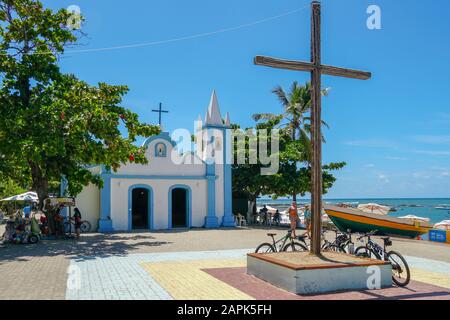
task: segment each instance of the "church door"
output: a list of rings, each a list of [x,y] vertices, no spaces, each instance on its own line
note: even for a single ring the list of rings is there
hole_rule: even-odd
[[[144,188],[136,188],[132,190],[132,213],[131,211],[132,219],[132,229],[148,229],[149,227],[148,223],[149,219],[148,220],[149,214],[149,190]]]
[[[188,197],[187,190],[183,188],[175,188],[172,191],[171,199],[172,198],[171,208],[172,212],[171,214],[172,218],[172,228],[188,228]]]

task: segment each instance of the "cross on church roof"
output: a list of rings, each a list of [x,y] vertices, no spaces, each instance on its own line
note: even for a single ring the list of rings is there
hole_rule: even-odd
[[[168,113],[170,112],[166,110],[162,110],[162,103],[159,104],[159,109],[155,110],[152,110],[152,112],[160,113],[159,114],[159,123],[158,121],[160,128],[162,125],[162,113]]]

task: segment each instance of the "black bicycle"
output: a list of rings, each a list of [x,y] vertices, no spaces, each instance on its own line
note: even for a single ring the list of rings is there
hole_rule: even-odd
[[[386,261],[391,263],[392,267],[392,277],[393,281],[396,285],[400,287],[404,287],[408,285],[410,281],[410,270],[408,265],[406,261],[403,256],[399,253],[395,251],[391,251],[387,252],[386,248],[393,245],[390,237],[382,237],[383,243],[383,247],[371,240],[371,236],[372,236],[378,231],[373,231],[359,237],[358,240],[367,239],[365,246],[358,247],[355,251],[355,256],[369,258],[373,255],[376,259]]]
[[[292,232],[290,229],[285,236],[279,240],[275,240],[276,233],[268,233],[267,235],[272,238],[272,244],[268,243],[264,243],[258,246],[254,253],[272,253],[276,252],[297,251],[308,251],[305,240],[306,236],[299,236],[294,239],[292,236]],[[299,241],[304,243],[297,242]]]
[[[324,239],[324,243],[322,246],[322,250],[327,251],[332,251],[344,253],[354,254],[354,244],[352,240],[352,237],[351,230],[347,230],[347,232],[340,232],[337,230],[335,230],[335,239],[332,243],[326,239]]]
[[[63,223],[63,227],[64,233],[73,233],[75,230],[75,222],[73,218],[73,217],[70,219],[65,219],[67,220]],[[91,225],[89,221],[83,220],[82,222],[81,220],[80,229],[81,233],[86,233],[90,232],[91,228]]]

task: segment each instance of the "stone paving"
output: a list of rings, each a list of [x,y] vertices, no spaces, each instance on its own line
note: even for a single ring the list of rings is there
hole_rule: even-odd
[[[43,241],[36,245],[9,245],[0,248],[0,299],[69,299],[79,300],[102,299],[237,299],[261,299],[260,295],[232,283],[244,277],[243,269],[246,263],[246,253],[252,252],[258,244],[267,240],[266,232],[276,232],[281,236],[286,230],[275,229],[253,228],[251,229],[234,229],[175,231],[83,235],[81,240]],[[393,248],[405,254],[412,270],[413,287],[424,292],[424,296],[432,297],[431,292],[441,292],[445,298],[450,287],[450,246],[418,241],[395,239]],[[222,269],[224,275],[233,275],[234,280],[225,281],[216,273]],[[272,299],[276,288],[270,286],[265,296]],[[286,297],[290,294],[285,292]]]

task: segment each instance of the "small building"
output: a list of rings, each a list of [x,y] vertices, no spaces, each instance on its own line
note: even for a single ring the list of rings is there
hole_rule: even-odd
[[[196,135],[203,141],[195,142],[197,152],[182,152],[167,132],[148,138],[144,144],[148,164],[125,163],[115,172],[106,170],[104,166],[94,166],[89,169],[102,177],[105,186],[101,189],[94,185],[87,185],[76,198],[76,205],[81,211],[84,219],[88,220],[98,232],[128,231],[139,229],[161,230],[170,229],[200,227],[211,228],[236,226],[232,212],[231,155],[230,141],[227,140],[230,122],[228,113],[224,122],[222,119],[216,94],[213,91],[204,122],[198,125]]]

